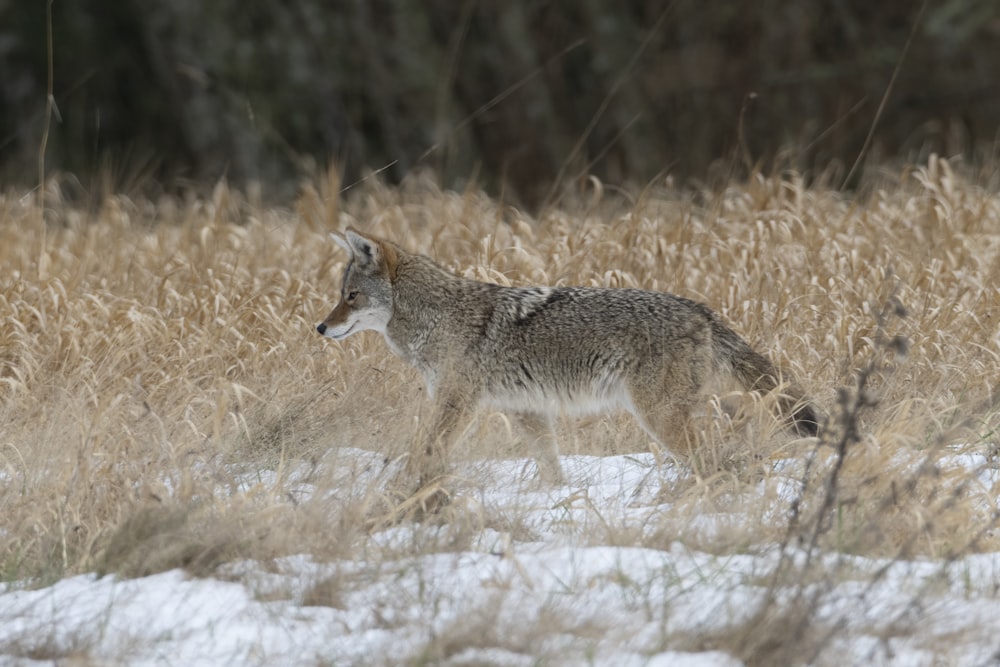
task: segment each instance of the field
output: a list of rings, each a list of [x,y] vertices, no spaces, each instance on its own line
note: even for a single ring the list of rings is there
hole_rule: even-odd
[[[337,176],[304,186],[292,210],[268,207],[219,183],[212,196],[142,201],[118,195],[90,208],[61,200],[58,184],[51,186],[43,213],[32,193],[7,193],[0,205],[0,664],[629,665],[990,664],[1000,656],[998,492],[1000,341],[1000,189],[995,176],[932,157],[928,163],[868,175],[860,193],[849,195],[793,172],[683,189],[665,182],[627,193],[590,181],[535,218],[477,191],[445,192],[429,176],[413,175],[397,188],[368,181],[343,193]],[[543,484],[518,431],[503,414],[482,411],[465,429],[452,458],[451,503],[433,515],[389,525],[372,520],[394,497],[391,480],[428,409],[419,377],[369,332],[337,344],[313,330],[336,302],[345,256],[327,235],[350,224],[430,255],[462,275],[507,284],[631,286],[669,291],[706,302],[801,385],[828,417],[821,439],[796,439],[774,417],[766,396],[708,396],[700,418],[703,446],[695,460],[675,460],[624,415],[605,415],[559,423],[565,485]]]

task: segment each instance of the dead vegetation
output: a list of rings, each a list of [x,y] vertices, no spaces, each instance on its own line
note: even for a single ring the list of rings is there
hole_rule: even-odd
[[[590,180],[570,206],[532,219],[476,191],[442,192],[429,177],[413,176],[400,189],[369,182],[339,198],[337,177],[304,188],[293,211],[257,208],[221,183],[210,200],[135,201],[117,196],[92,213],[60,201],[54,186],[43,213],[31,197],[0,197],[0,450],[0,577],[36,586],[84,570],[138,576],[179,566],[204,576],[224,562],[306,553],[322,559],[460,549],[491,525],[530,540],[532,530],[520,518],[465,500],[448,508],[429,535],[373,553],[365,524],[425,408],[421,383],[372,333],[337,345],[312,330],[335,300],[344,259],[326,233],[352,224],[434,257],[464,275],[503,283],[629,286],[670,291],[707,302],[797,381],[831,417],[820,444],[793,439],[773,423],[766,401],[742,400],[743,419],[709,418],[703,462],[693,467],[661,457],[659,466],[677,474],[649,473],[670,512],[652,515],[642,530],[608,524],[595,507],[593,543],[663,547],[676,540],[715,553],[743,552],[768,544],[819,552],[950,561],[964,554],[998,549],[996,489],[985,488],[976,473],[996,464],[1000,362],[1000,195],[935,157],[926,165],[870,179],[864,198],[806,184],[801,174],[760,175],[717,191],[653,185],[634,195],[611,194]],[[563,454],[644,452],[652,443],[629,420],[612,415],[562,424]],[[467,471],[483,458],[525,456],[520,438],[503,415],[481,414],[455,451]],[[784,656],[766,634],[784,632],[788,621],[769,607],[746,642],[729,637],[725,647],[753,664]],[[690,527],[698,516],[734,510],[741,512],[731,531],[702,534]],[[315,585],[308,603],[337,605],[343,581]],[[343,447],[378,453],[357,469],[337,466]],[[428,656],[452,655],[464,640],[441,637]],[[774,511],[782,484],[798,489],[788,512]],[[474,492],[489,482],[472,475],[457,486]],[[813,625],[806,635],[809,648],[827,641]],[[798,561],[778,576],[803,577]],[[809,600],[783,607],[797,618]],[[950,463],[957,454],[974,463],[962,468]]]

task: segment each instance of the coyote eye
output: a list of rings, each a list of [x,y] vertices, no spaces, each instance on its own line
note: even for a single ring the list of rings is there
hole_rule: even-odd
[[[354,302],[357,297],[359,292],[355,291],[351,291],[347,296],[347,302],[349,303]]]

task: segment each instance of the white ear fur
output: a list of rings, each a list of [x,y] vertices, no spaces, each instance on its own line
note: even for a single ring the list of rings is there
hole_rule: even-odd
[[[378,264],[380,257],[380,249],[377,243],[349,228],[346,232],[346,241],[354,259],[359,262],[359,266],[366,267]]]
[[[342,248],[348,252],[353,255],[354,251],[348,241],[342,236],[336,233],[330,232],[330,237]]]

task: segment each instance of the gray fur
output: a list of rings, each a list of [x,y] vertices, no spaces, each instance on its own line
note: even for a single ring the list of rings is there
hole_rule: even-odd
[[[420,371],[439,409],[427,444],[417,449],[411,458],[425,458],[424,463],[413,463],[422,475],[443,473],[445,451],[455,428],[477,402],[522,414],[525,425],[546,446],[537,454],[542,472],[551,478],[559,475],[554,438],[544,428],[554,416],[624,409],[632,413],[655,440],[679,453],[687,453],[686,430],[689,412],[709,378],[720,373],[734,377],[745,390],[770,391],[777,386],[777,374],[771,362],[752,348],[704,304],[671,294],[634,289],[562,287],[505,287],[461,278],[440,267],[430,259],[350,229],[338,241],[352,256],[344,277],[340,302],[318,331],[339,340],[360,330],[380,330],[390,348]],[[801,434],[814,435],[818,427],[815,413],[808,403],[787,397],[778,402]]]

